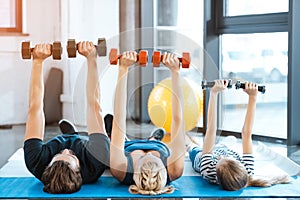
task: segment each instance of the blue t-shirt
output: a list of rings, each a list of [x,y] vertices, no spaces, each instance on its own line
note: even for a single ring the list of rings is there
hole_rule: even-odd
[[[103,134],[98,133],[94,133],[87,136],[81,136],[77,134],[65,134],[57,136],[53,138],[45,144],[41,139],[33,138],[29,139],[24,142],[24,149],[25,163],[28,169],[34,176],[40,180],[44,171],[51,161],[54,156],[58,153],[65,149],[69,149],[73,151],[78,159],[80,163],[80,170],[83,181],[83,183],[92,183],[97,181],[109,164],[109,140],[107,136]]]
[[[124,179],[121,183],[123,184],[130,185],[134,184],[133,175],[134,171],[133,166],[133,161],[131,155],[129,154],[135,150],[141,150],[148,151],[152,150],[156,151],[160,153],[160,157],[168,173],[167,166],[167,159],[170,155],[170,152],[168,147],[163,142],[156,140],[133,140],[131,141],[126,141],[125,144],[125,154],[127,158],[127,170],[126,175]],[[169,183],[170,181],[169,176],[167,176],[167,182]]]

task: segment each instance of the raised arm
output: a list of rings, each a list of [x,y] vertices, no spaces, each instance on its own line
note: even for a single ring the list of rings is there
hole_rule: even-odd
[[[44,88],[43,71],[43,63],[45,59],[51,55],[51,44],[39,44],[34,47],[33,53],[33,60],[31,76],[30,84],[29,99],[29,107],[26,125],[26,130],[24,140],[25,141],[28,139],[35,138],[43,140],[44,135],[45,123],[45,117],[43,109]]]
[[[207,124],[207,128],[204,139],[203,146],[203,150],[202,154],[212,153],[215,144],[217,128],[217,110],[218,96],[219,92],[227,88],[228,82],[228,80],[216,80],[215,83],[210,92],[210,95],[208,109]]]
[[[87,58],[87,63],[88,67],[87,74],[86,91],[87,103],[87,122],[88,134],[95,133],[101,133],[106,134],[106,132],[104,126],[103,119],[101,114],[100,97],[100,88],[98,78],[97,62],[96,49],[93,43],[91,42],[83,41],[85,42],[80,42],[78,45],[78,49],[79,53]]]
[[[172,116],[171,137],[171,141],[169,145],[170,151],[171,149],[171,154],[167,161],[168,167],[168,173],[171,180],[174,180],[181,176],[183,172],[185,155],[185,136],[184,113],[184,102],[182,86],[182,79],[180,75],[180,66],[178,58],[173,54],[165,53],[163,57],[163,62],[165,66],[169,68],[171,73],[172,87]]]
[[[246,92],[248,95],[248,103],[247,110],[244,123],[242,130],[242,138],[243,154],[251,154],[253,153],[252,140],[252,130],[254,121],[256,106],[256,99],[258,91],[258,85],[254,83],[250,82],[246,82],[244,92]]]
[[[125,178],[127,166],[127,160],[125,156],[124,150],[124,146],[126,134],[126,116],[127,110],[126,112],[127,96],[127,86],[128,68],[136,62],[137,58],[137,54],[134,52],[124,52],[120,58],[119,67],[118,80],[115,93],[114,108],[114,115],[112,131],[110,147],[110,171],[114,177],[121,181]]]

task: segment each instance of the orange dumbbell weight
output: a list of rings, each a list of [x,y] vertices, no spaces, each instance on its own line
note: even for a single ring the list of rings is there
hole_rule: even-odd
[[[118,59],[120,59],[122,55],[118,54],[118,50],[114,48],[113,47],[110,51],[109,56],[110,64],[113,65],[117,65],[118,61]],[[144,50],[140,50],[140,51],[137,57],[138,62],[140,66],[146,66],[148,61],[148,51]]]
[[[179,60],[182,64],[182,68],[189,68],[190,66],[190,53],[186,52],[183,52],[181,57],[178,58]],[[159,67],[162,60],[163,56],[160,51],[153,51],[152,60],[153,66],[155,67]]]

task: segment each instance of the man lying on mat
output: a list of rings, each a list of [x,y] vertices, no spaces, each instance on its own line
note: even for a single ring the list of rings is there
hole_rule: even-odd
[[[88,71],[87,74],[87,120],[88,136],[79,136],[72,127],[66,127],[64,122],[61,123],[61,127],[64,134],[55,137],[45,143],[43,141],[45,129],[45,118],[43,108],[44,87],[43,74],[43,61],[51,55],[51,46],[48,44],[42,44],[36,45],[33,51],[33,64],[30,84],[29,107],[24,144],[25,163],[29,171],[44,184],[44,191],[51,193],[73,193],[80,189],[82,184],[95,182],[103,173],[109,164],[109,140],[105,129],[104,128],[99,100],[100,91],[99,89],[96,56],[96,49],[92,42],[80,42],[78,46],[79,53],[87,58]]]
[[[179,178],[183,174],[185,151],[185,135],[183,115],[183,92],[181,86],[181,81],[179,60],[175,55],[168,53],[164,54],[162,62],[170,69],[172,81],[172,118],[171,139],[169,147],[161,141],[157,140],[162,138],[159,133],[160,131],[154,133],[150,139],[126,141],[126,120],[127,88],[127,79],[129,67],[137,61],[137,54],[134,52],[124,52],[120,59],[118,79],[115,96],[114,113],[110,149],[111,153],[110,162],[110,168],[112,175],[116,178],[123,184],[130,185],[129,190],[132,193],[136,193],[148,195],[153,195],[165,193],[172,193],[175,189],[171,186],[166,186],[169,182]]]
[[[250,82],[246,82],[244,91],[248,96],[248,105],[244,125],[242,129],[242,142],[243,154],[241,157],[238,153],[224,145],[215,145],[217,129],[217,110],[218,94],[226,88],[228,84],[228,80],[217,80],[211,90],[209,102],[207,120],[208,118],[207,130],[204,139],[203,148],[195,147],[191,150],[189,152],[193,168],[202,175],[204,179],[211,183],[220,185],[224,190],[237,190],[249,186],[257,186],[264,187],[280,183],[285,183],[289,182],[289,177],[285,175],[275,177],[271,177],[268,179],[256,178],[253,176],[254,166],[254,161],[252,145],[252,130],[256,107],[256,101],[258,90],[257,84]]]

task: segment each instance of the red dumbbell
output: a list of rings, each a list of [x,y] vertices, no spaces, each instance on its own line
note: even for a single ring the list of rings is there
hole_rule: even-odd
[[[183,51],[181,59],[180,57],[178,58],[179,60],[182,64],[182,68],[189,68],[190,66],[190,53],[186,52],[184,52]],[[160,51],[153,51],[152,60],[153,65],[154,67],[158,67],[160,66],[160,62],[162,61],[163,56]]]
[[[110,51],[109,56],[110,64],[113,65],[117,65],[118,61],[118,59],[120,59],[122,55],[118,54],[118,50],[114,48],[113,47]],[[146,66],[148,61],[148,51],[144,50],[140,50],[140,51],[137,57],[138,62],[140,66]]]

